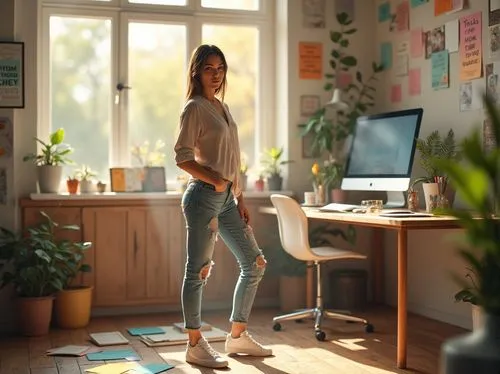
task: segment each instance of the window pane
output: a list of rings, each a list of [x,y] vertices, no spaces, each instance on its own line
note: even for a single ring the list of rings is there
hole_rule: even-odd
[[[256,160],[255,149],[257,122],[257,85],[259,53],[259,35],[256,27],[210,25],[204,24],[202,31],[203,42],[216,45],[223,51],[229,68],[227,77],[228,85],[225,100],[229,107],[232,115],[238,126],[241,150],[247,157],[251,165]]]
[[[187,0],[129,0],[129,3],[136,4],[140,4],[159,5],[182,6],[188,5],[187,4]]]
[[[166,178],[173,181],[181,172],[175,164],[173,148],[178,130],[179,118],[184,99],[186,80],[186,50],[187,36],[186,27],[182,25],[131,22],[129,26],[129,81],[132,88],[129,93],[129,149],[135,146],[141,146],[148,140],[151,151],[158,140],[166,143],[162,151],[165,156]],[[138,161],[135,157],[131,159],[133,165],[139,165]]]
[[[255,11],[259,10],[259,0],[202,0],[201,3],[202,6],[208,8],[230,9],[233,10],[244,10]]]
[[[69,143],[75,150],[71,158],[80,166],[85,163],[98,173],[97,178],[107,180],[109,173],[109,156],[111,119],[110,96],[111,62],[111,21],[107,19],[79,18],[51,16],[50,21],[50,77],[51,127],[52,131],[61,127],[65,129],[66,137],[65,142]],[[66,167],[65,174],[71,174],[75,167]]]

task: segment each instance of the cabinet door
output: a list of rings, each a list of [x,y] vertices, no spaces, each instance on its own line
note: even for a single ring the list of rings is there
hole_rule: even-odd
[[[94,291],[94,306],[112,306],[125,305],[127,297],[126,281],[127,269],[127,227],[128,209],[124,208],[107,207],[105,208],[83,208],[84,239],[93,242],[93,255],[94,269],[93,273],[95,286]]]

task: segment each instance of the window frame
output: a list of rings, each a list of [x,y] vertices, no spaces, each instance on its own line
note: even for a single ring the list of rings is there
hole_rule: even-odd
[[[40,69],[42,73],[38,75],[39,96],[38,105],[39,114],[37,126],[37,136],[45,140],[51,132],[50,103],[50,57],[49,22],[51,16],[66,16],[100,18],[110,19],[112,23],[111,48],[111,73],[110,92],[115,93],[117,83],[127,83],[128,65],[128,22],[139,21],[165,22],[185,25],[187,30],[186,61],[189,61],[191,51],[202,42],[202,24],[245,26],[258,28],[260,51],[258,65],[259,76],[256,89],[256,123],[254,148],[255,158],[248,161],[256,167],[260,162],[260,155],[263,149],[273,146],[276,135],[275,126],[269,125],[275,123],[274,47],[274,39],[269,37],[274,31],[273,14],[269,1],[260,0],[260,11],[227,10],[201,7],[201,0],[187,0],[187,6],[165,6],[138,4],[128,4],[126,0],[112,0],[108,2],[102,2],[90,0],[44,0],[41,2],[39,43]],[[128,152],[128,127],[122,124],[128,124],[127,117],[128,94],[126,89],[121,94],[119,106],[114,104],[114,94],[110,96],[111,119],[109,159],[110,166],[130,165],[130,152]],[[168,183],[174,182],[173,177],[168,179]],[[231,96],[231,86],[227,95]]]

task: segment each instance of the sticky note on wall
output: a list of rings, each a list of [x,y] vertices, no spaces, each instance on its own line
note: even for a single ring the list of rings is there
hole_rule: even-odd
[[[380,45],[380,52],[381,62],[385,70],[390,69],[392,66],[392,53],[393,55],[392,48],[392,43],[388,42],[385,42]]]

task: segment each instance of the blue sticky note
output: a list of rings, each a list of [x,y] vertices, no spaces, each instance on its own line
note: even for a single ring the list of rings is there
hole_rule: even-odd
[[[131,328],[127,329],[128,333],[133,336],[148,335],[158,334],[162,334],[166,332],[162,328],[158,327],[138,327],[136,328]]]
[[[417,7],[426,3],[428,3],[429,0],[411,0],[410,4],[412,8],[413,8]]]
[[[378,20],[379,22],[383,22],[387,21],[391,19],[391,11],[390,2],[387,2],[380,4],[378,8]]]
[[[393,56],[392,49],[392,43],[388,42],[383,42],[385,43],[381,43],[380,48],[381,63],[383,66],[385,70],[390,69],[392,66],[392,54]]]
[[[153,363],[149,364],[146,364],[142,365],[142,366],[144,370],[144,374],[157,374],[171,369],[175,367],[174,366],[169,364],[163,363]]]
[[[86,356],[89,361],[113,360],[117,360],[124,359],[131,361],[137,361],[141,359],[135,351],[130,349],[125,350],[107,350],[105,351],[88,353]]]

